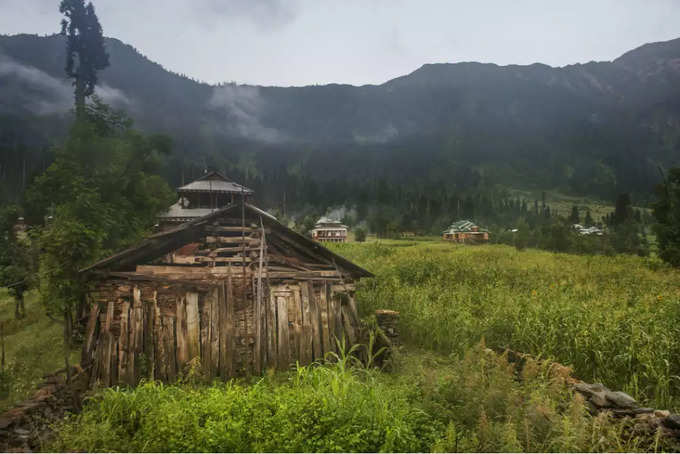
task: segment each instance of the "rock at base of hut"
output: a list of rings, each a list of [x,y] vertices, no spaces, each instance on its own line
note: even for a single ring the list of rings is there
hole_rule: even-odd
[[[612,405],[610,406],[621,408],[632,408],[637,404],[636,400],[627,394],[621,391],[609,391],[604,393],[606,398]]]
[[[680,415],[674,414],[673,414],[666,417],[662,420],[662,424],[667,427],[671,429],[678,430],[680,430]]]

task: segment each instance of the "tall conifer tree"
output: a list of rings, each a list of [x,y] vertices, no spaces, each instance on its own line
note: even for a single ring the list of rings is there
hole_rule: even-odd
[[[89,1],[86,6],[84,0],[61,0],[59,10],[65,17],[61,23],[61,33],[67,37],[66,65],[65,70],[68,77],[73,78],[76,112],[80,117],[84,111],[85,99],[93,94],[97,80],[97,72],[109,66],[109,57],[105,50],[102,29],[95,12],[93,4]]]

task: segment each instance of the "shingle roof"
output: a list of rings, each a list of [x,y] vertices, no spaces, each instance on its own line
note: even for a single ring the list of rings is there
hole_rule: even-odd
[[[238,193],[251,194],[254,192],[251,189],[229,180],[219,172],[214,171],[206,174],[194,181],[178,188],[178,192],[215,192]]]

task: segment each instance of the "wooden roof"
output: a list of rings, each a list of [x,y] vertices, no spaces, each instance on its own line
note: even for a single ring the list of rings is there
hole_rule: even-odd
[[[131,268],[141,263],[154,259],[177,249],[185,244],[197,241],[205,235],[203,227],[228,214],[241,216],[241,203],[235,203],[204,216],[180,225],[169,230],[152,235],[135,246],[119,252],[97,262],[81,270],[81,274],[96,271],[118,271]],[[315,241],[292,230],[280,223],[268,213],[246,202],[245,211],[247,216],[261,219],[264,226],[270,228],[272,233],[283,238],[300,250],[324,263],[334,264],[339,268],[353,277],[372,277],[373,274],[335,253],[327,249]]]

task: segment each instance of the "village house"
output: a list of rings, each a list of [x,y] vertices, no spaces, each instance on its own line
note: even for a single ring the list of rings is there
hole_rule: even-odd
[[[443,232],[443,239],[460,243],[472,243],[470,244],[484,243],[489,241],[489,234],[488,230],[481,228],[474,223],[468,220],[462,220],[452,223],[451,226]]]
[[[229,198],[228,205],[151,236],[137,245],[98,262],[81,271],[91,285],[89,296],[91,310],[86,328],[81,363],[91,371],[91,381],[107,386],[118,384],[136,384],[143,378],[173,381],[191,364],[200,366],[206,376],[223,378],[260,373],[269,368],[286,369],[295,363],[308,364],[338,350],[338,341],[351,345],[358,340],[360,324],[354,297],[355,283],[360,278],[373,276],[369,272],[281,224],[274,217],[237,197]]]
[[[314,240],[322,242],[347,242],[347,236],[348,228],[339,221],[331,219],[327,217],[322,217],[317,222],[311,233]]]
[[[241,185],[231,181],[217,171],[207,172],[195,181],[177,188],[179,198],[177,202],[168,209],[169,210],[158,217],[160,230],[164,230],[209,214],[219,209],[243,199],[247,200],[252,195],[253,191]]]
[[[592,226],[588,227],[578,224],[573,224],[573,229],[577,231],[580,235],[592,235],[601,236],[604,234],[604,230],[601,229],[595,226]]]

